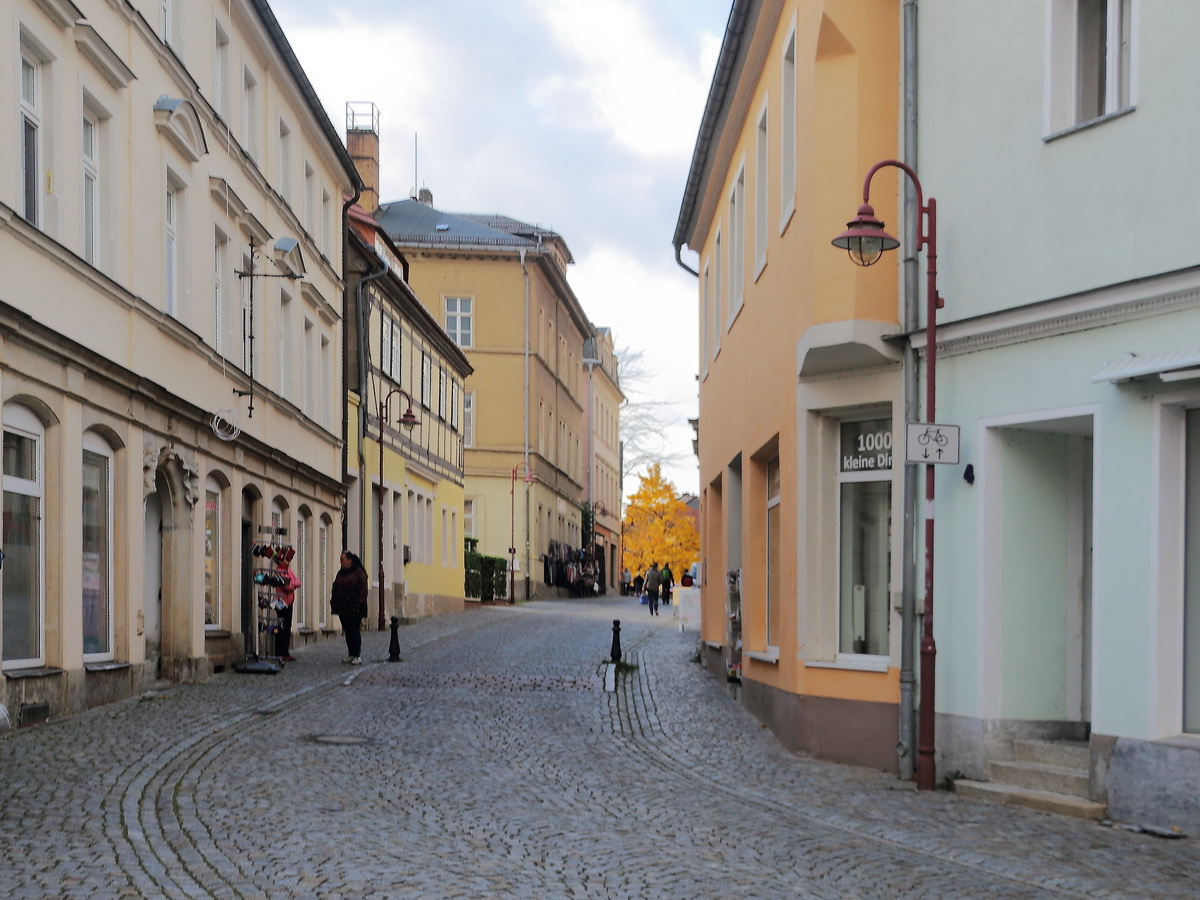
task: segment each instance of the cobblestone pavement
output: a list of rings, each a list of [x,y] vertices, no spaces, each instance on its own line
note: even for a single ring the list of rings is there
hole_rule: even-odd
[[[203,685],[179,687],[0,738],[0,897],[72,897],[785,898],[1183,898],[1200,894],[1200,840],[1169,841],[941,793],[917,794],[881,773],[798,758],[786,751],[693,661],[697,636],[678,632],[669,614],[653,619],[633,599],[598,599],[484,608],[422,621],[400,629],[403,663],[387,663],[387,634],[366,634],[362,669],[342,665],[340,640],[298,649],[299,660],[277,676],[222,674]],[[638,665],[606,693],[603,678],[614,618],[621,619],[626,659]]]

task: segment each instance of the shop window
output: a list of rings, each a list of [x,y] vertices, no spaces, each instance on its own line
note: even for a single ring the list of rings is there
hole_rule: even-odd
[[[107,444],[95,434],[84,434],[82,485],[82,546],[81,565],[83,652],[85,661],[111,660],[113,656],[112,558],[112,498],[113,454]]]
[[[44,539],[42,509],[44,500],[43,429],[39,420],[25,407],[9,403],[3,410],[3,549],[5,554],[2,585],[3,643],[3,661],[5,668],[43,665],[43,555]]]
[[[885,656],[889,653],[892,443],[891,419],[881,418],[864,421],[844,422],[840,425],[839,481],[839,654]]]
[[[206,482],[204,532],[205,627],[209,629],[220,629],[222,621],[223,553],[222,528],[223,514],[222,487],[216,479],[210,476]]]

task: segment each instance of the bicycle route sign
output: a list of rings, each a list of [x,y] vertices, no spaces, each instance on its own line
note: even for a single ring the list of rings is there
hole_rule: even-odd
[[[906,462],[918,464],[959,464],[960,427],[956,425],[929,423],[906,423]]]

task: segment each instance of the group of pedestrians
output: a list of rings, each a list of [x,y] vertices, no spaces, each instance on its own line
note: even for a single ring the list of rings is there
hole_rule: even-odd
[[[356,554],[347,550],[341,553],[339,570],[334,579],[331,590],[330,609],[341,621],[348,654],[346,662],[352,665],[361,665],[361,622],[367,615],[368,577],[360,559]],[[276,656],[285,662],[296,661],[290,652],[291,627],[295,594],[302,582],[290,568],[290,560],[281,557],[276,564],[282,579],[276,590],[276,597],[280,603],[279,614],[280,626],[275,637]]]
[[[644,575],[640,573],[632,577],[629,568],[624,569],[621,576],[621,588],[624,595],[632,594],[639,597],[645,594],[651,615],[659,615],[660,596],[663,605],[670,605],[672,591],[675,584],[674,576],[668,564],[664,563],[661,569],[657,566],[657,561],[653,561]]]

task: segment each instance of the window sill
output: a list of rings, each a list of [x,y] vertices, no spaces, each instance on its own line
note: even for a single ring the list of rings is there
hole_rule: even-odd
[[[1136,110],[1136,106],[1131,106],[1126,108],[1091,119],[1046,136],[1042,139],[1044,143],[1049,143],[1079,132],[1084,131],[1130,114]]]
[[[774,665],[778,665],[780,657],[779,649],[776,647],[769,647],[764,651],[747,651],[744,656],[757,661]]]
[[[842,656],[834,661],[806,661],[805,666],[809,668],[818,668],[881,673],[887,673],[890,667],[890,658],[881,656],[862,656]]]
[[[12,680],[16,679],[50,677],[65,674],[65,670],[59,668],[42,666],[22,668],[7,670],[3,673],[6,678]]]
[[[84,668],[85,672],[90,673],[123,670],[131,668],[132,664],[128,662],[108,661],[106,662],[85,663]]]
[[[767,256],[765,251],[761,258],[757,261],[753,275],[753,282],[756,283],[758,282],[767,265]]]

